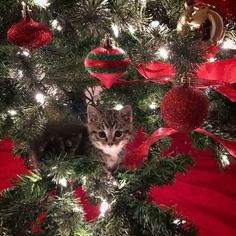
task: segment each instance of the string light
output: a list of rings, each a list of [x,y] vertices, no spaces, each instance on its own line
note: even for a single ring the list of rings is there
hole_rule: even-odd
[[[159,26],[160,24],[160,22],[156,20],[157,21],[152,21],[150,24],[152,28],[155,28]]]
[[[169,55],[169,51],[168,50],[164,48],[160,48],[158,52],[160,56],[164,59],[167,59]]]
[[[121,110],[124,106],[122,104],[118,104],[113,108],[116,110]]]
[[[176,219],[172,222],[177,225],[184,224],[186,223],[186,220]]]
[[[15,116],[17,114],[16,110],[8,110],[8,112],[11,116]]]
[[[60,31],[62,30],[62,26],[60,24],[57,19],[55,19],[51,21],[51,24],[52,28],[57,30]]]
[[[128,29],[132,35],[134,34],[136,30],[135,29],[131,24],[130,26],[129,24]]]
[[[35,96],[35,98],[38,104],[39,103],[41,105],[43,105],[45,101],[45,96],[41,93],[37,93]]]
[[[25,56],[28,57],[29,57],[30,54],[29,51],[25,50],[21,53]]]
[[[33,0],[34,3],[42,8],[46,8],[51,4],[47,1],[49,0]]]
[[[67,182],[66,178],[62,177],[64,178],[59,179],[58,183],[62,186],[65,187],[67,187]]]
[[[216,61],[216,58],[213,57],[207,60],[210,62],[212,62]]]
[[[230,163],[229,159],[227,155],[222,155],[221,158],[221,162],[223,166],[224,167],[230,165]]]
[[[233,41],[229,39],[227,39],[222,43],[222,47],[221,45],[222,49],[236,49],[236,43]]]
[[[112,23],[111,27],[116,38],[118,38],[119,34],[119,29],[117,25],[113,23]]]
[[[30,51],[26,49],[25,49],[22,51],[17,53],[17,55],[23,55],[21,56],[29,57],[30,55]]]
[[[104,217],[105,215],[105,214],[109,208],[109,205],[106,200],[103,200],[100,207],[100,217]]]
[[[12,78],[18,79],[22,79],[24,75],[22,70],[20,69],[9,69],[9,73]]]
[[[157,108],[157,104],[154,102],[152,102],[149,106],[150,109],[155,110]]]

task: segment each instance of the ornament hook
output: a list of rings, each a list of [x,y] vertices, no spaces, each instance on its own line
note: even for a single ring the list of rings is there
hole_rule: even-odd
[[[25,19],[30,18],[31,11],[29,5],[27,4],[23,1],[21,2],[22,8],[22,12],[21,10],[22,14],[22,17]]]
[[[111,38],[109,33],[106,33],[104,38],[102,39],[101,43],[103,47],[107,48],[111,48],[112,46],[112,42],[113,42],[112,38]]]
[[[179,80],[179,84],[183,86],[183,87],[187,87],[191,86],[192,82],[192,80],[188,73],[184,73],[180,78]]]

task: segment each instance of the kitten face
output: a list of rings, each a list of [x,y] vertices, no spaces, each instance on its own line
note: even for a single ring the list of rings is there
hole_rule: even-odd
[[[102,150],[106,153],[112,156],[112,154],[117,155],[122,149],[129,141],[131,137],[133,127],[132,118],[132,109],[130,106],[126,106],[119,111],[115,110],[108,110],[101,112],[94,107],[89,105],[87,109],[87,123],[90,139],[94,145],[98,148]]]

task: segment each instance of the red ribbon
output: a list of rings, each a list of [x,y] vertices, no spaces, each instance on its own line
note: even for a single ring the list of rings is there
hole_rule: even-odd
[[[236,90],[233,83],[236,83],[236,57],[228,59],[220,60],[213,62],[207,62],[202,64],[196,71],[197,78],[194,82],[193,86],[199,88],[203,88],[210,87],[216,91],[220,93],[232,101],[236,103]],[[146,64],[142,63],[138,64],[136,68],[139,72],[146,80],[141,80],[127,81],[119,79],[116,83],[118,84],[141,83],[147,82],[151,81],[156,83],[163,84],[174,81],[175,69],[169,64],[158,61],[154,61]]]
[[[153,144],[159,140],[166,137],[178,132],[177,130],[170,128],[163,128],[163,127],[155,130],[149,135],[145,138],[144,135],[144,130],[141,128],[139,128],[135,136],[134,141],[128,144],[126,148],[126,155],[124,160],[122,164],[127,167],[131,168],[132,169],[138,169],[141,165],[143,161],[147,158],[150,147]],[[201,128],[200,128],[193,130],[195,131],[203,134],[208,136],[213,139],[217,142],[221,144],[230,154],[236,158],[236,142],[233,142],[225,140],[218,136],[213,134],[208,131]]]
[[[232,156],[236,158],[236,142],[232,142],[227,140],[222,139],[221,137],[213,134],[208,131],[201,128],[197,128],[199,129],[195,129],[195,131],[201,133],[210,137],[214,140],[222,145]]]

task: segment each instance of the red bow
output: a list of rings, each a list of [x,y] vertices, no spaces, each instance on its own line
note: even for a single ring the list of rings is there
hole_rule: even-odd
[[[234,102],[236,102],[236,90],[233,83],[236,83],[236,57],[229,59],[219,60],[215,62],[208,62],[204,63],[197,69],[196,73],[197,77],[194,82],[194,86],[199,88],[203,88],[210,87],[228,98]],[[175,70],[170,64],[157,61],[152,62],[145,64],[141,63],[135,67],[143,77],[144,76],[147,80],[162,84],[173,81],[174,80]]]

